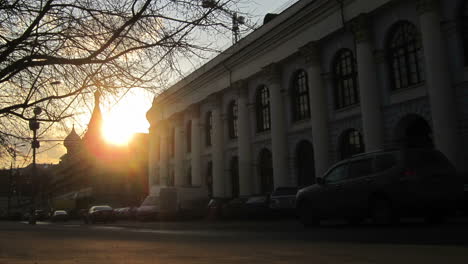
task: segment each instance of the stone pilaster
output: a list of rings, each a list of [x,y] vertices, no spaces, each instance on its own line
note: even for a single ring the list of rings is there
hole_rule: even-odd
[[[238,106],[238,150],[239,172],[239,181],[240,195],[245,196],[253,194],[253,190],[252,163],[252,159],[250,141],[250,124],[248,104],[248,87],[246,81],[239,81],[234,84],[234,88],[237,90],[238,96],[237,102]]]
[[[224,125],[222,119],[222,96],[218,94],[213,96],[209,99],[212,101],[212,110],[213,126],[212,151],[213,173],[213,193],[214,197],[226,197],[226,180],[224,158]]]
[[[191,166],[192,182],[194,186],[202,186],[201,159],[201,144],[202,140],[201,135],[200,110],[198,105],[194,105],[189,108],[189,115],[191,119],[192,124],[191,129]]]
[[[169,141],[168,130],[168,126],[167,121],[163,120],[159,122],[158,121],[159,126],[158,130],[160,135],[160,151],[159,149],[160,156],[159,169],[160,185],[163,186],[167,186],[167,184],[169,173],[168,162],[169,158],[168,139]]]
[[[373,52],[373,47],[367,15],[361,13],[352,23],[353,32],[354,32],[356,40],[356,57],[359,82],[361,111],[363,123],[364,140],[366,149],[366,151],[372,151],[382,149],[384,144],[383,125],[383,117],[381,109],[381,95],[378,87],[375,60]]]
[[[435,146],[442,151],[457,168],[463,167],[462,162],[459,158],[459,154],[457,126],[457,122],[455,105],[455,92],[450,77],[448,62],[442,39],[441,27],[440,23],[441,19],[438,9],[438,1],[432,0],[418,0],[418,11],[421,30],[425,62],[426,80],[431,108],[432,114],[433,131]]]
[[[171,119],[172,124],[173,122],[175,132],[174,139],[174,145],[175,143],[174,149],[175,153],[174,154],[174,180],[175,186],[182,186],[186,185],[185,178],[183,157],[184,149],[184,139],[185,139],[184,135],[183,114],[177,113]]]
[[[305,46],[300,49],[300,53],[306,60],[306,68],[310,101],[310,112],[312,127],[312,131],[314,151],[314,159],[316,176],[320,177],[327,170],[330,165],[329,152],[330,147],[329,144],[329,124],[328,119],[327,96],[322,77],[322,70],[320,64],[320,55],[318,43],[314,42],[310,42]]]
[[[288,174],[288,155],[287,140],[285,116],[284,117],[285,111],[283,99],[283,93],[281,85],[281,73],[278,64],[270,64],[264,68],[264,75],[266,79],[266,84],[269,90],[270,97],[271,119],[272,156],[273,162],[274,187],[287,186],[286,178]]]
[[[155,126],[150,128],[149,135],[149,142],[148,165],[148,177],[149,177],[148,181],[150,190],[153,185],[159,185],[160,181],[159,180],[159,174],[160,152],[160,136],[159,129]]]

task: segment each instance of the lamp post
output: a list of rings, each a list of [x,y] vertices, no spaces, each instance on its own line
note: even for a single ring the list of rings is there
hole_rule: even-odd
[[[33,111],[35,113],[34,114],[33,118],[29,120],[29,127],[33,132],[33,137],[31,145],[33,153],[32,174],[31,178],[32,176],[33,190],[31,195],[32,205],[32,206],[30,214],[29,224],[34,225],[36,224],[35,213],[36,184],[34,184],[34,180],[35,181],[37,176],[36,173],[36,149],[40,147],[39,141],[37,139],[37,131],[40,127],[40,123],[37,121],[37,117],[42,111],[43,110],[39,107],[35,107]]]

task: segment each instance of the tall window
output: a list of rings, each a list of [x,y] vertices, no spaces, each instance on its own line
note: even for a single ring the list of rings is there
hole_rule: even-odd
[[[262,86],[257,90],[256,97],[256,104],[257,128],[257,132],[261,132],[270,130],[271,125],[270,118],[270,104],[269,91],[267,87],[266,86]]]
[[[342,49],[336,54],[333,66],[333,70],[335,83],[335,105],[336,109],[338,109],[353,105],[359,103],[359,96],[357,80],[357,71],[356,62],[352,52],[348,49]]]
[[[234,99],[233,101],[231,101],[228,107],[228,119],[229,137],[230,139],[234,139],[238,137],[237,118],[238,120],[238,108],[237,103]]]
[[[186,181],[188,186],[192,186],[193,185],[192,176],[192,171],[191,166],[188,166],[187,173],[187,179]]]
[[[211,111],[207,113],[205,119],[205,142],[206,146],[211,146],[212,144],[212,133],[213,133],[212,129],[213,123],[212,113]]]
[[[388,46],[388,59],[390,64],[391,74],[394,90],[401,89],[424,82],[425,79],[423,65],[423,54],[421,37],[416,27],[408,22],[404,21],[396,24],[391,31]]]
[[[231,180],[232,192],[232,197],[234,198],[239,197],[240,193],[239,178],[238,157],[236,156],[235,156],[231,158],[230,165]]]
[[[192,134],[192,123],[190,119],[187,123],[186,130],[186,145],[187,153],[189,153],[191,152]]]
[[[212,161],[208,161],[206,165],[206,184],[208,192],[208,195],[210,198],[213,197],[213,166]]]
[[[272,192],[274,187],[273,173],[272,154],[268,149],[262,149],[259,155],[258,162],[258,166],[260,179],[260,183],[261,193],[263,194],[267,194]]]
[[[174,166],[170,166],[169,169],[169,173],[167,181],[167,185],[170,186],[174,186],[175,184],[175,171]]]
[[[170,140],[170,144],[169,153],[170,157],[174,157],[175,153],[175,127],[172,127],[171,129]]]
[[[345,159],[357,154],[365,152],[364,151],[364,143],[361,135],[357,130],[353,129],[349,129],[343,133],[341,137],[340,148],[340,157],[341,159]]]
[[[293,120],[298,121],[310,118],[310,109],[309,94],[307,80],[307,75],[304,70],[300,70],[295,73],[293,82],[292,93],[292,106]]]

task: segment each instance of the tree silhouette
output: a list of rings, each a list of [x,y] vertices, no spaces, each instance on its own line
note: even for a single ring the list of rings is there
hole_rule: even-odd
[[[122,91],[137,87],[152,90],[156,93],[161,92],[174,77],[175,73],[180,74],[180,58],[195,58],[216,50],[214,36],[228,33],[231,20],[221,9],[234,8],[239,0],[217,0],[215,5],[206,5],[200,0],[187,1],[173,0],[106,0],[100,1],[80,0],[0,0],[0,135],[1,155],[11,144],[12,140],[29,138],[28,120],[33,117],[32,109],[38,105],[44,110],[38,120],[42,122],[57,122],[73,115],[76,111],[78,105],[87,101],[97,88],[104,94],[117,94]],[[209,34],[210,39],[200,37]]]

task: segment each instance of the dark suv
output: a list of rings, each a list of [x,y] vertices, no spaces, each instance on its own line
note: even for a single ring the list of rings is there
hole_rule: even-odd
[[[340,162],[331,167],[315,184],[299,190],[296,199],[296,210],[301,222],[305,225],[318,224],[321,219],[334,218],[343,218],[356,223],[370,216],[374,223],[381,224],[387,224],[398,221],[400,216],[424,216],[427,221],[433,222],[442,221],[447,214],[454,211],[462,197],[463,185],[456,175],[455,169],[442,153],[433,149],[397,149],[374,152],[358,155]]]

